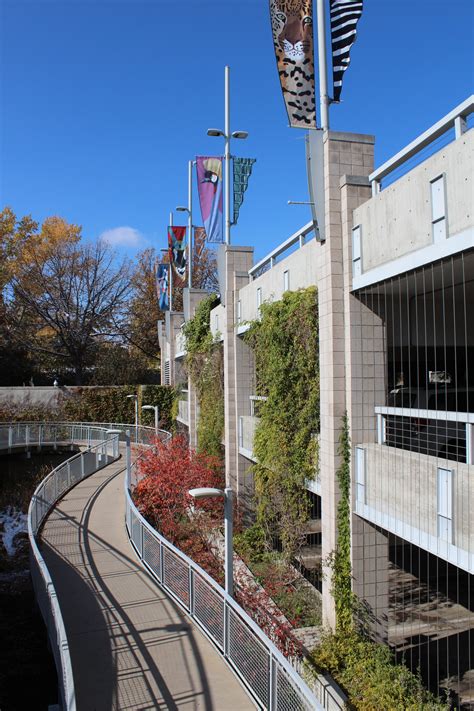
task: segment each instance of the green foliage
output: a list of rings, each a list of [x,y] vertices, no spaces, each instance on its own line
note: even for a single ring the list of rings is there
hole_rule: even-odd
[[[200,302],[196,309],[194,317],[186,323],[183,330],[186,340],[186,348],[187,352],[185,364],[187,371],[196,390],[200,411],[197,429],[198,451],[210,455],[222,457],[222,441],[224,429],[223,365],[222,345],[214,342],[210,328],[210,311],[219,304],[219,299],[215,294],[211,294]]]
[[[339,443],[339,453],[341,462],[336,474],[340,495],[337,510],[337,544],[329,562],[332,569],[332,594],[335,602],[336,616],[336,631],[342,633],[349,633],[353,627],[354,595],[352,591],[352,576],[350,546],[350,465],[351,449],[347,413],[343,418],[343,423]]]
[[[237,553],[246,561],[248,565],[252,566],[252,564],[261,562],[267,554],[266,539],[264,530],[257,524],[253,524],[240,533],[233,535],[234,547]]]
[[[129,386],[85,388],[66,401],[64,407],[64,413],[67,420],[74,421],[133,423],[135,415],[133,398],[127,399],[127,395],[134,394],[139,394],[139,406],[148,404],[159,406],[160,424],[162,428],[167,429],[171,421],[171,407],[173,395],[173,389],[166,386],[156,385],[148,385],[146,386]],[[141,422],[145,425],[154,426],[154,413],[145,411],[141,413]]]
[[[130,394],[139,394],[139,405],[159,405],[159,423],[161,428],[169,429],[171,422],[171,412],[174,390],[168,386],[154,385],[141,386],[94,387],[80,388],[66,391],[65,398],[57,407],[36,405],[27,402],[19,404],[11,403],[0,403],[0,421],[41,421],[62,420],[69,421],[133,423],[135,415],[134,408],[134,401],[125,397]],[[154,427],[154,412],[144,410],[141,414],[141,424]]]
[[[329,672],[348,694],[350,703],[356,708],[365,711],[402,711],[423,709],[427,711],[439,711],[448,707],[424,688],[419,678],[411,672],[402,664],[396,664],[389,648],[385,645],[376,644],[354,630],[348,634],[344,632],[324,635],[320,645],[313,651],[311,659],[317,669]]]
[[[262,304],[260,320],[253,322],[245,337],[255,353],[257,381],[257,394],[267,398],[259,407],[260,420],[255,434],[253,451],[258,461],[254,466],[257,507],[257,522],[265,530],[268,542],[276,536],[281,540],[285,557],[292,558],[302,539],[304,526],[308,513],[308,502],[305,493],[305,480],[314,478],[317,453],[315,436],[319,431],[319,368],[317,292],[315,286],[294,292],[286,292],[280,301]]]

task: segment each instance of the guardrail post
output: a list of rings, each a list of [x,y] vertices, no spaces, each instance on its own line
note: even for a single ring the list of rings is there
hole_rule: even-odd
[[[269,702],[268,707],[269,711],[274,711],[277,707],[277,675],[276,664],[272,654],[270,654],[269,675]]]
[[[474,425],[471,423],[466,423],[466,464],[474,464]]]
[[[223,636],[223,650],[225,658],[229,658],[230,637],[229,632],[229,613],[227,601],[224,598],[224,603]]]
[[[127,487],[130,491],[131,485],[131,447],[130,434],[130,430],[126,430],[125,434],[126,440],[126,461],[127,483]]]
[[[159,541],[160,553],[160,580],[163,585],[164,585],[164,574],[165,570],[164,561],[164,548],[161,540]]]
[[[191,566],[189,566],[189,611],[191,616],[195,615],[194,614],[194,572]]]
[[[26,425],[25,430],[25,444],[26,448],[27,458],[31,458],[31,452],[29,451],[30,439],[30,429],[29,425]]]

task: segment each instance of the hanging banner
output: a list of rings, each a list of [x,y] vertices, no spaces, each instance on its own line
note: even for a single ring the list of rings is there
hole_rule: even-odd
[[[202,217],[208,241],[211,242],[223,242],[223,218],[222,177],[222,157],[213,157],[197,156],[196,160],[198,189]]]
[[[202,227],[194,227],[194,249],[193,254],[199,259],[203,251],[205,245],[206,237],[206,230]]]
[[[234,209],[233,224],[237,224],[239,215],[239,211],[244,199],[244,194],[248,187],[248,182],[252,171],[252,167],[256,160],[252,158],[244,158],[234,157],[233,162],[233,185]]]
[[[168,245],[170,262],[174,272],[178,278],[180,280],[184,282],[186,277],[186,226],[168,226]]]
[[[343,76],[350,63],[350,50],[355,41],[357,33],[356,30],[357,23],[361,16],[363,8],[363,4],[362,0],[330,0],[330,15],[333,73],[333,81],[334,101],[339,102],[342,89]]]
[[[306,128],[316,128],[315,89],[312,8],[312,0],[270,0],[270,14],[273,39],[278,70],[289,121],[291,127]]]
[[[156,281],[158,301],[160,310],[163,311],[169,310],[169,297],[168,293],[169,277],[169,264],[159,263],[156,272]]]

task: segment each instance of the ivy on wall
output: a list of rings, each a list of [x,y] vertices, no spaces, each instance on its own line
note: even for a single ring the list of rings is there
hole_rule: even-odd
[[[200,302],[196,308],[194,317],[187,322],[183,329],[186,340],[186,354],[185,366],[196,392],[199,408],[199,416],[197,428],[197,452],[222,457],[222,440],[224,432],[224,396],[223,357],[222,346],[214,341],[210,328],[210,311],[220,303],[217,295],[211,294]]]
[[[245,337],[255,354],[257,395],[267,397],[259,405],[260,420],[255,433],[253,449],[257,462],[254,466],[257,523],[265,530],[268,544],[276,537],[281,541],[285,557],[292,558],[303,540],[304,526],[308,516],[308,502],[305,485],[306,480],[314,478],[317,461],[316,435],[319,431],[320,395],[319,383],[318,310],[316,287],[311,287],[294,292],[286,291],[280,301],[261,304],[260,319],[251,323]]]
[[[350,468],[351,450],[347,412],[343,418],[338,450],[341,460],[340,465],[336,473],[340,496],[337,508],[336,520],[337,528],[337,544],[330,561],[330,566],[332,570],[332,594],[335,602],[336,620],[336,632],[343,633],[349,633],[353,628],[354,596],[352,589],[351,547],[350,514]]]

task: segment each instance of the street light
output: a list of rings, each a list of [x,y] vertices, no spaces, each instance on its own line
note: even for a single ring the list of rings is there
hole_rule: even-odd
[[[192,498],[197,499],[212,497],[224,497],[224,525],[225,561],[224,565],[225,571],[225,590],[228,595],[233,597],[233,492],[231,488],[226,487],[224,490],[216,488],[203,487],[189,490],[188,493]]]
[[[159,406],[155,405],[156,406],[150,405],[145,405],[140,409],[145,410],[153,410],[155,414],[155,434],[158,435],[159,410]]]
[[[138,442],[138,428],[139,420],[138,399],[138,395],[136,394],[130,394],[132,395],[127,395],[126,398],[129,399],[133,398],[135,402],[135,441]]]
[[[230,161],[231,157],[230,150],[230,144],[231,138],[240,139],[244,139],[248,137],[248,132],[244,131],[235,131],[231,133],[230,126],[230,83],[229,81],[230,69],[227,65],[225,68],[225,127],[224,131],[214,128],[207,129],[207,135],[213,137],[224,137],[225,141],[224,160],[224,195],[225,217],[225,243],[230,245],[230,229],[231,225],[230,214]]]

